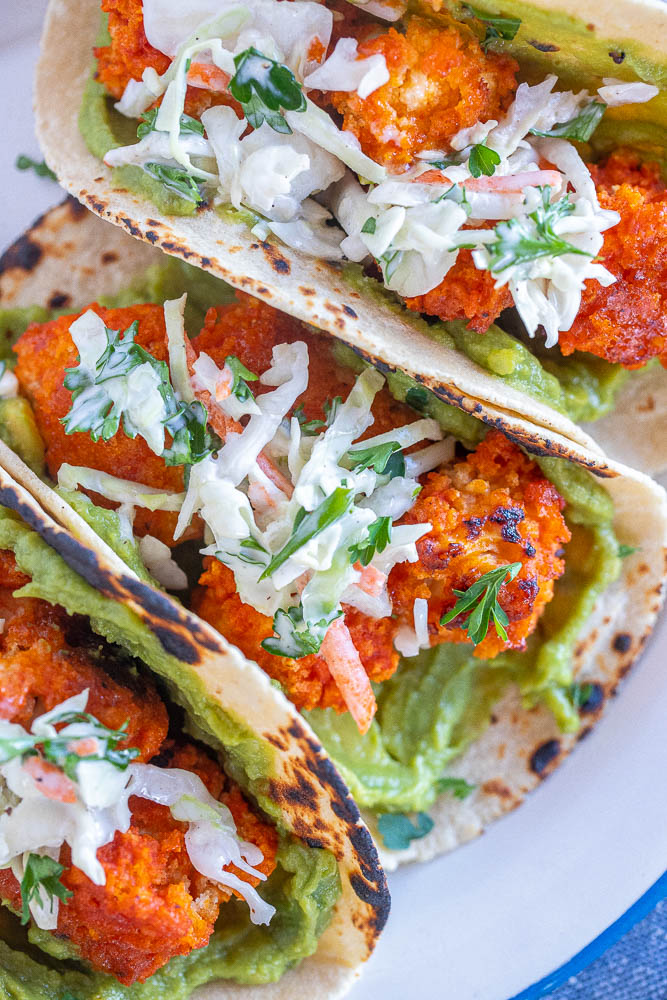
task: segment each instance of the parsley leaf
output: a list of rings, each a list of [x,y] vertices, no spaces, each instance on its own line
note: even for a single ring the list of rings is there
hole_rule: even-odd
[[[146,162],[143,167],[144,171],[153,177],[178,196],[197,205],[202,204],[205,200],[201,189],[204,179],[190,174],[186,169],[157,162]]]
[[[330,621],[324,620],[301,630],[298,626],[303,625],[303,613],[302,606],[288,608],[287,612],[279,608],[274,616],[273,625],[276,636],[270,637],[262,641],[261,646],[271,654],[298,659],[318,652],[329,625]],[[333,616],[337,617],[341,612]]]
[[[353,491],[339,487],[316,508],[310,512],[306,512],[302,507],[295,520],[293,533],[290,538],[280,551],[272,557],[270,563],[259,578],[260,581],[269,577],[297,551],[315,536],[319,534],[346,514],[351,508],[353,504]]]
[[[458,599],[453,608],[440,618],[440,624],[445,625],[460,615],[469,612],[465,625],[468,637],[475,646],[481,643],[487,634],[490,619],[493,619],[497,635],[506,642],[507,638],[506,627],[509,619],[497,600],[500,589],[507,580],[513,580],[522,567],[520,561],[511,564],[501,566],[484,574],[470,587],[465,591],[453,590]]]
[[[58,767],[72,780],[76,780],[76,767],[82,761],[105,761],[124,771],[140,752],[135,748],[118,749],[118,744],[126,739],[126,727],[116,730],[109,729],[88,713],[66,712],[51,718],[52,725],[68,725],[74,723],[85,723],[92,727],[91,732],[84,738],[93,737],[99,741],[98,749],[90,754],[79,755],[71,747],[77,738],[70,735],[58,735],[48,738],[36,735],[19,736],[0,740],[0,765],[18,757],[22,758],[38,755],[40,747],[43,758]]]
[[[379,815],[377,825],[385,847],[391,850],[404,850],[408,848],[412,840],[424,838],[433,828],[434,822],[428,814],[421,812],[416,814],[414,824],[406,814],[398,813],[388,813]]]
[[[485,24],[486,32],[484,39],[479,43],[486,53],[489,43],[496,40],[512,40],[516,35],[521,24],[521,18],[503,17],[493,16],[468,4],[464,4],[465,9],[473,16]]]
[[[565,122],[554,126],[550,131],[544,131],[532,128],[530,132],[534,135],[544,137],[557,137],[586,142],[590,139],[597,127],[607,107],[605,103],[593,100],[583,108],[579,114]]]
[[[478,178],[483,174],[487,176],[493,176],[496,167],[501,161],[500,155],[484,143],[480,143],[472,146],[469,157],[469,168],[470,172],[474,178]]]
[[[72,892],[64,887],[59,879],[65,868],[50,857],[31,853],[28,857],[20,887],[22,902],[21,924],[26,925],[30,919],[29,904],[35,900],[39,905],[44,906],[55,897],[65,903],[73,896]]]
[[[401,451],[401,445],[395,441],[389,441],[364,448],[360,448],[348,451],[347,457],[352,463],[352,471],[359,472],[372,467],[377,474],[387,474],[392,476],[403,475],[405,471],[405,461]],[[392,456],[396,453],[396,459],[392,460]]]
[[[32,170],[37,176],[57,181],[57,176],[47,165],[45,161],[37,161],[24,154],[20,154],[15,161],[15,167],[21,171]]]
[[[392,525],[391,516],[381,516],[369,525],[367,538],[361,542],[349,547],[351,564],[360,562],[362,566],[368,566],[376,552],[382,552],[390,542]]]
[[[304,407],[301,403],[293,412],[293,416],[298,420],[302,435],[307,436],[313,436],[319,434],[322,429],[326,426],[326,422],[320,419],[307,420],[304,411]]]
[[[167,465],[185,465],[197,463],[221,445],[220,438],[208,429],[206,408],[197,400],[187,403],[179,401],[171,385],[168,364],[158,361],[143,348],[135,343],[138,326],[136,321],[123,333],[105,327],[107,346],[96,363],[94,375],[80,366],[65,369],[64,387],[72,393],[72,407],[62,420],[66,433],[89,432],[93,441],[108,440],[118,432],[122,417],[124,432],[133,439],[138,432],[125,413],[123,406],[114,401],[104,385],[112,379],[126,377],[135,369],[144,364],[149,365],[159,377],[158,390],[164,402],[166,414],[163,425],[173,438],[171,446],[163,448],[162,456]]]
[[[141,139],[156,130],[156,121],[159,108],[152,108],[141,115],[141,120],[137,130],[137,137]],[[180,115],[180,135],[194,133],[204,136],[204,127],[202,123],[196,119],[186,114]]]
[[[619,544],[617,554],[619,558],[624,559],[638,551],[640,547],[636,546],[632,546],[625,544]]]
[[[441,778],[436,781],[436,788],[439,793],[449,792],[456,798],[462,800],[466,798],[475,790],[476,786],[468,783],[465,779],[456,777],[447,776]]]
[[[302,88],[288,67],[262,54],[255,47],[250,47],[234,57],[236,72],[228,84],[228,88],[233,97],[241,104],[245,116],[253,129],[258,129],[265,121],[271,128],[280,133],[291,134],[291,128],[279,110],[306,111],[306,101]]]
[[[527,263],[546,256],[557,256],[570,253],[589,257],[593,255],[575,247],[558,236],[553,229],[555,222],[571,214],[575,207],[566,195],[555,203],[550,204],[550,188],[547,186],[539,189],[541,193],[541,200],[535,210],[526,216],[517,217],[500,223],[495,227],[496,240],[486,245],[490,257],[488,269],[495,275],[509,267]]]
[[[258,376],[245,367],[236,355],[228,355],[225,360],[225,365],[230,368],[234,378],[231,391],[240,401],[244,402],[253,397],[253,393],[247,383],[249,381],[254,381],[258,380]]]

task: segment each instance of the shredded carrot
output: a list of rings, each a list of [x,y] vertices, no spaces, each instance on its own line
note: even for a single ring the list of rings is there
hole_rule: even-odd
[[[349,711],[362,734],[367,732],[377,709],[377,703],[367,674],[362,664],[360,656],[343,618],[339,617],[329,627],[322,643],[320,651],[339,689]]]
[[[65,803],[74,803],[78,800],[74,783],[62,772],[60,768],[38,756],[27,758],[23,766],[33,779],[39,790],[46,798]]]

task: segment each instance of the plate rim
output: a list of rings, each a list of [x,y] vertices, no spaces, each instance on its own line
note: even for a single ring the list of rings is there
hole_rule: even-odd
[[[511,996],[507,1000],[537,1000],[547,996],[566,982],[569,978],[582,972],[606,952],[645,917],[649,915],[661,901],[667,898],[667,870],[620,916],[590,942],[568,960],[552,972],[518,993]]]

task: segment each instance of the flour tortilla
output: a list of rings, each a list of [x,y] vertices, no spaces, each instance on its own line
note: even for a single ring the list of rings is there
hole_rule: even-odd
[[[35,84],[35,107],[37,132],[46,160],[66,189],[99,216],[123,228],[132,235],[219,276],[231,284],[329,332],[362,352],[390,361],[410,374],[428,370],[445,398],[473,412],[481,400],[487,412],[501,417],[514,413],[547,430],[555,432],[597,454],[601,451],[589,435],[567,418],[490,375],[461,353],[438,344],[428,335],[428,326],[418,315],[350,285],[335,265],[314,259],[282,245],[258,241],[244,224],[220,218],[211,208],[189,218],[163,215],[149,201],[113,186],[110,169],[88,151],[77,125],[83,91],[93,63],[92,51],[99,25],[99,8],[95,0],[49,0]],[[625,38],[630,30],[638,46],[655,47],[664,36],[664,6],[656,0],[629,0],[605,4],[587,0],[560,0],[555,4],[540,4],[605,26],[602,36]],[[627,429],[622,412],[617,421],[619,437]],[[665,429],[664,459],[667,463],[667,425]],[[610,73],[618,68],[610,60]]]
[[[602,713],[605,704],[640,653],[661,606],[667,562],[667,495],[646,476],[577,446],[518,417],[500,416],[494,407],[481,404],[477,415],[535,454],[566,457],[596,473],[613,498],[616,510],[615,528],[619,541],[638,550],[623,560],[621,578],[600,598],[574,655],[577,681],[598,683],[605,695],[596,711],[584,715],[580,733],[566,736],[558,730],[550,713],[543,708],[523,709],[516,692],[510,692],[494,710],[491,726],[447,772],[476,784],[476,791],[463,802],[445,794],[431,811],[436,823],[431,833],[402,852],[380,851],[381,859],[388,870],[403,862],[428,859],[478,835],[490,822],[521,803],[526,794],[551,772]],[[46,215],[0,259],[0,307],[25,306],[58,301],[73,309],[126,286],[143,268],[160,259],[160,253],[133,240],[69,200]],[[60,497],[37,478],[0,441],[0,465],[27,488],[53,520],[67,529],[89,552],[92,563],[103,555],[115,576],[103,576],[105,586],[131,575],[123,563],[105,548],[95,533]],[[234,677],[251,676],[254,691],[257,673],[237,651],[225,644]],[[196,622],[209,638],[213,631],[162,594],[162,607],[175,609],[179,621]],[[122,585],[115,595],[144,615],[136,590]],[[549,743],[552,756],[547,766],[540,767],[546,753],[534,754]],[[237,692],[242,704],[253,704],[242,688]],[[419,376],[428,387],[435,383],[427,373]],[[292,715],[306,731],[306,726],[292,707]],[[236,662],[242,663],[245,674],[237,671]],[[366,817],[373,829],[374,818]]]
[[[243,719],[275,753],[276,769],[268,778],[270,796],[281,808],[285,827],[312,845],[329,849],[338,860],[343,890],[332,922],[319,941],[318,951],[275,983],[255,988],[220,981],[195,990],[193,1000],[310,1000],[314,997],[330,1000],[344,995],[358,976],[360,965],[369,957],[389,913],[389,893],[374,844],[353,800],[307,723],[288,700],[270,683],[268,676],[214,630],[163,593],[143,583],[91,528],[0,441],[0,505],[16,511],[67,563],[102,594],[125,604],[156,634],[166,652],[179,658],[188,681],[182,690],[199,689],[235,717]],[[111,294],[150,262],[143,247],[100,221],[71,201],[47,215],[37,226],[45,241],[38,243],[30,234],[13,246],[0,262],[0,308],[31,303],[47,305],[57,295],[87,302],[103,289]],[[31,270],[20,266],[29,258],[35,262]],[[113,268],[107,256],[117,251]]]

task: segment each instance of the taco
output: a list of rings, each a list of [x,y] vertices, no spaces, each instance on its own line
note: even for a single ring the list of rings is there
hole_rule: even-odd
[[[372,949],[388,914],[389,898],[375,848],[353,801],[307,725],[261,672],[215,632],[144,581],[95,534],[95,546],[84,545],[49,515],[24,487],[0,467],[0,582],[2,625],[0,640],[0,901],[0,992],[4,995],[136,1000],[163,996],[179,1000],[204,994],[210,998],[343,996]]]
[[[66,188],[100,216],[366,351],[389,353],[394,362],[436,371],[441,385],[467,404],[479,398],[592,447],[576,424],[606,417],[600,433],[606,449],[629,459],[627,427],[637,418],[650,428],[655,448],[638,443],[631,462],[654,471],[666,464],[663,365],[667,356],[665,132],[665,18],[661,4],[629,0],[609,10],[565,0],[555,3],[460,4],[430,0],[408,6],[400,0],[319,3],[260,0],[247,5],[156,0],[104,0],[99,11],[88,0],[60,0],[48,9],[36,86],[37,127],[47,160]]]
[[[385,848],[386,862],[431,856],[477,834],[549,773],[593,722],[640,650],[662,601],[667,513],[664,491],[644,476],[578,449],[520,420],[480,411],[480,419],[442,401],[425,372],[418,380],[376,358],[355,355],[346,345],[189,267],[142,247],[156,262],[140,276],[128,237],[69,204],[53,212],[10,251],[0,288],[7,342],[6,398],[0,404],[1,435],[45,478],[38,478],[3,444],[0,461],[54,518],[94,552],[107,542],[144,579],[149,573],[265,671],[309,721],[339,767]],[[104,297],[104,257],[111,255],[114,293]],[[23,251],[33,266],[16,264]]]

